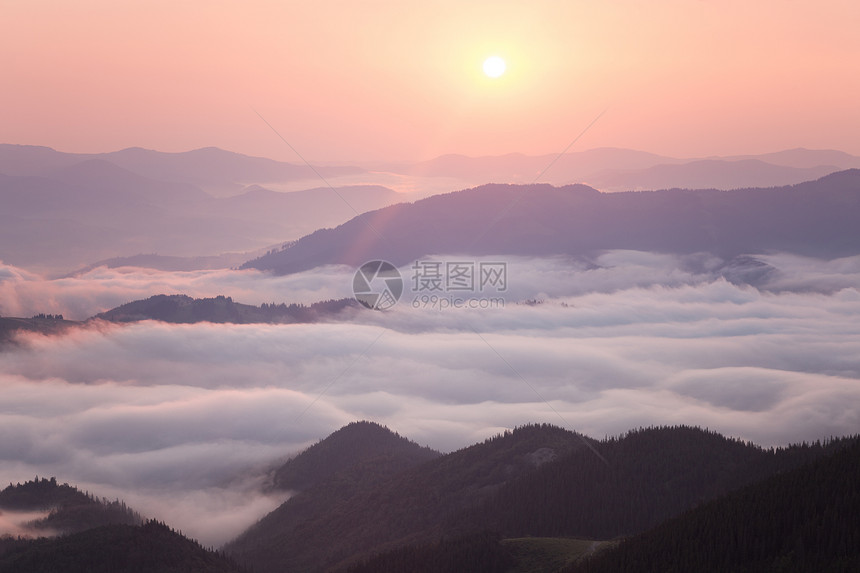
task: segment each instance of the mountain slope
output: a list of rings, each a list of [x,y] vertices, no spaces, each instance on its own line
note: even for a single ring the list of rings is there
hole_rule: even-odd
[[[48,572],[81,573],[241,573],[245,570],[225,556],[202,548],[198,543],[185,537],[159,522],[150,521],[142,525],[109,525],[66,536],[21,541],[11,540],[0,541],[0,573],[23,573]]]
[[[699,429],[683,427],[640,430],[594,444],[606,461],[594,454],[576,434],[550,426],[529,426],[388,475],[349,471],[331,474],[294,496],[225,548],[260,572],[311,571],[347,567],[373,555],[410,547],[433,547],[441,541],[467,539],[491,531],[503,537],[547,536],[604,539],[639,533],[698,504],[781,471],[786,471],[844,445],[840,442],[768,450]]]
[[[435,458],[442,455],[426,447],[422,447],[375,423],[364,421],[348,424],[287,462],[275,472],[273,479],[274,487],[286,490],[303,490],[343,472],[353,471],[360,466],[372,466],[377,473],[392,473]]]
[[[501,488],[491,501],[456,515],[449,525],[450,532],[466,532],[483,529],[498,531],[505,537],[537,536],[609,539],[641,532],[700,503],[782,471],[786,471],[844,445],[841,441],[825,445],[794,446],[775,450],[767,450],[711,432],[689,427],[665,427],[631,431],[622,437],[603,440],[598,447],[608,463],[604,463],[586,451],[575,452]]]
[[[254,567],[259,573],[318,570],[365,555],[373,551],[400,545],[436,541],[444,532],[447,517],[490,497],[502,485],[532,471],[547,460],[584,447],[581,438],[571,432],[549,426],[527,426],[467,448],[395,472],[378,474],[371,468],[356,465],[348,471],[336,473],[291,498],[227,546],[226,550]]]
[[[860,488],[856,478],[860,470],[860,440],[853,438],[832,443],[827,453],[810,449],[813,461],[794,470],[784,471],[701,505],[648,531],[620,543],[537,537],[504,540],[500,534],[471,534],[447,538],[433,544],[405,546],[366,559],[348,569],[349,573],[384,571],[391,573],[453,573],[464,570],[492,573],[547,572],[570,573],[700,571],[704,572],[803,571],[856,571],[860,565]]]
[[[601,193],[587,186],[577,185],[557,188],[549,185],[490,185],[432,197],[410,204],[401,204],[363,214],[334,229],[320,230],[299,240],[289,248],[251,261],[242,266],[288,274],[327,264],[360,265],[369,260],[382,259],[400,265],[434,254],[486,255],[586,255],[611,248],[674,253],[710,252],[728,258],[743,254],[782,251],[824,258],[860,254],[860,169],[834,173],[815,181],[782,188],[725,191],[677,189],[651,192]]]
[[[590,560],[569,568],[566,573],[699,571],[703,572],[860,571],[860,439],[847,447],[795,470],[777,475],[690,511],[652,530],[630,539]]]

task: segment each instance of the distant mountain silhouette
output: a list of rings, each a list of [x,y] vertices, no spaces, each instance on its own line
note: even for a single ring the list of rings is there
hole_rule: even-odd
[[[759,155],[689,159],[674,158],[634,150],[613,148],[599,148],[557,155],[529,156],[515,153],[497,156],[471,157],[460,155],[445,155],[419,163],[379,166],[384,170],[415,175],[453,177],[477,183],[510,183],[529,184],[537,181],[556,184],[586,183],[603,191],[619,191],[681,187],[692,188],[717,188],[724,189],[794,184],[819,177],[835,171],[860,167],[860,158],[839,151],[796,149]]]
[[[360,175],[363,180],[372,181],[374,174],[352,166],[314,166],[286,163],[209,148],[179,153],[167,153],[137,148],[98,154],[64,153],[45,147],[0,144],[0,260],[18,266],[65,273],[97,261],[149,252],[175,257],[211,256],[229,252],[254,252],[267,246],[292,241],[318,229],[336,226],[363,212],[390,205],[409,197],[376,185],[341,186],[335,190],[321,185],[317,173],[327,178]],[[796,149],[765,155],[701,160],[677,159],[633,150],[602,148],[561,155],[529,156],[518,154],[490,157],[443,156],[429,161],[378,167],[407,176],[445,176],[468,182],[457,187],[487,182],[528,184],[536,180],[563,183],[585,182],[604,190],[682,187],[695,188],[771,186],[813,178],[838,169],[860,167],[860,158],[839,152]],[[288,183],[293,189],[298,181],[306,181],[311,190],[290,192],[274,191]],[[492,212],[490,203],[480,208]]]
[[[64,154],[46,148],[0,145],[0,260],[20,266],[46,266],[67,271],[93,262],[146,251],[186,257],[237,251],[249,251],[302,236],[318,228],[336,225],[362,212],[398,202],[400,195],[383,187],[369,185],[338,188],[318,187],[304,191],[276,192],[245,184],[269,181],[276,183],[311,175],[314,187],[320,183],[310,168],[240,155],[212,148],[177,155],[137,149],[107,154]],[[230,197],[216,198],[209,193],[229,188]],[[353,168],[342,168],[331,173],[353,173]]]
[[[581,184],[559,188],[544,184],[523,186],[490,185],[428,198],[411,204],[400,204],[361,215],[336,228],[316,231],[284,250],[248,262],[242,266],[288,274],[327,264],[360,265],[369,260],[382,259],[400,266],[428,255],[440,254],[541,256],[546,255],[590,255],[613,248],[671,253],[710,252],[729,259],[738,255],[780,251],[820,257],[834,257],[860,254],[860,170],[853,169],[829,175],[817,180],[787,187],[725,191],[677,189],[649,192],[602,193]]]
[[[87,198],[95,196],[100,202],[115,200],[127,200],[131,199],[145,203],[167,205],[203,201],[211,197],[195,185],[182,182],[165,181],[143,176],[103,159],[96,158],[87,160],[48,172],[44,177],[66,184],[77,185]]]
[[[194,323],[203,322],[248,324],[253,323],[301,323],[314,322],[328,318],[348,308],[358,308],[359,304],[353,299],[343,299],[317,302],[307,306],[298,304],[266,304],[255,306],[234,302],[231,297],[220,296],[212,298],[195,299],[186,295],[156,295],[147,299],[130,302],[97,315],[92,318],[113,322],[134,322],[142,320],[155,320],[171,323]]]
[[[113,257],[84,266],[64,276],[66,277],[80,276],[100,267],[113,268],[130,267],[155,269],[169,271],[186,271],[224,269],[236,267],[248,260],[252,256],[258,256],[273,249],[261,249],[255,252],[243,253],[225,253],[220,255],[185,257],[162,255],[154,253],[133,255],[125,257]],[[280,250],[280,244],[275,250]]]
[[[401,195],[385,187],[372,185],[356,185],[332,189],[328,187],[316,187],[302,191],[284,192],[273,191],[259,186],[251,186],[238,195],[212,201],[197,206],[194,215],[198,219],[220,223],[229,228],[241,220],[246,226],[248,235],[255,232],[261,236],[265,236],[270,243],[278,242],[279,238],[297,238],[318,228],[337,225],[363,212],[400,202]],[[262,233],[266,229],[283,228],[287,234],[279,237],[270,230]]]
[[[46,147],[22,145],[0,144],[0,173],[15,176],[42,176],[50,172],[90,160],[102,160],[123,168],[138,175],[153,179],[196,186],[214,195],[233,194],[250,184],[258,184],[306,179],[318,181],[318,175],[307,165],[283,162],[231,152],[212,147],[177,153],[163,152],[136,147],[108,153],[64,153]],[[315,166],[316,171],[326,177],[360,173],[362,169],[351,166]]]
[[[664,163],[681,163],[685,161],[640,151],[614,148],[598,148],[579,152],[568,153],[561,156],[552,154],[533,156],[517,153],[495,156],[471,157],[453,154],[445,155],[426,161],[411,164],[387,166],[387,170],[425,176],[444,176],[476,181],[500,183],[531,183],[543,173],[545,177],[540,181],[581,181],[596,173],[610,169],[642,169]]]
[[[756,159],[730,160],[700,160],[679,164],[662,164],[638,170],[611,170],[596,174],[587,179],[589,184],[602,190],[623,191],[647,190],[676,188],[699,189],[714,188],[724,190],[758,187],[766,187],[790,185],[816,179],[840,170],[834,165],[823,165],[804,168],[775,165]]]
[[[89,159],[94,159],[94,155],[61,152],[45,146],[22,145],[12,144],[0,144],[0,173],[10,176],[36,176]]]
[[[728,161],[756,159],[774,165],[801,168],[807,168],[830,165],[835,166],[840,170],[855,168],[860,168],[860,157],[854,156],[841,151],[833,150],[813,150],[802,148],[796,148],[777,152],[755,155],[721,157],[721,159]]]
[[[15,335],[19,332],[35,332],[46,335],[62,335],[72,328],[86,326],[88,321],[99,320],[118,323],[128,323],[146,320],[188,324],[201,322],[247,324],[267,323],[272,324],[307,323],[336,319],[340,315],[363,307],[353,298],[320,301],[310,304],[263,303],[260,307],[234,302],[231,297],[221,296],[197,299],[184,295],[166,295],[162,294],[124,304],[83,321],[66,320],[60,315],[49,315],[41,314],[30,318],[10,317],[0,317],[0,350],[5,345],[15,343]]]
[[[37,316],[32,318],[9,317],[0,317],[0,347],[11,342],[16,332],[21,331],[37,332],[43,334],[60,334],[66,332],[69,328],[81,324],[76,321],[65,320],[61,318],[44,318]]]
[[[200,186],[214,195],[222,195],[226,192],[233,192],[247,185],[300,180],[319,181],[319,175],[330,177],[361,173],[363,169],[352,166],[316,166],[312,168],[307,165],[282,162],[266,158],[254,157],[212,147],[208,147],[185,152],[168,153],[138,148],[131,148],[109,153],[101,154],[104,158],[130,170],[164,180],[185,182]]]

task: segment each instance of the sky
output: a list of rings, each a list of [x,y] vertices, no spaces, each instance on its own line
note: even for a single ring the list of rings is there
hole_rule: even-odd
[[[268,470],[349,422],[368,418],[424,445],[449,452],[526,423],[550,423],[600,439],[643,426],[687,423],[770,447],[852,434],[860,427],[860,320],[860,256],[825,261],[778,254],[756,257],[770,269],[757,287],[729,282],[719,273],[722,261],[707,255],[685,257],[628,251],[608,251],[590,263],[558,257],[531,259],[506,257],[508,284],[504,308],[443,310],[410,303],[410,291],[386,313],[366,310],[330,322],[310,325],[172,325],[148,321],[125,326],[91,325],[58,337],[24,334],[0,352],[2,397],[0,416],[0,484],[51,475],[112,499],[119,497],[147,516],[162,519],[210,546],[222,543],[278,505],[286,496],[260,493]],[[305,287],[316,284],[321,296],[347,296],[352,269],[328,266],[288,277],[225,271],[182,273],[101,268],[79,277],[49,280],[6,265],[0,268],[0,300],[24,316],[51,303],[50,311],[81,317],[154,291],[206,296],[226,291],[242,302],[259,302],[279,291],[311,296]],[[527,299],[544,300],[540,305],[516,304]]]
[[[762,153],[797,147],[838,149],[860,155],[860,34],[860,4],[851,0],[749,2],[736,0],[470,2],[226,1],[2,0],[0,119],[2,142],[50,146],[68,152],[102,152],[137,146],[173,152],[211,146],[288,161],[298,160],[281,136],[305,158],[318,162],[371,162],[425,159],[448,153],[487,155],[510,153],[551,154],[562,152],[597,116],[601,117],[571,148],[622,147],[681,157]],[[482,73],[482,61],[494,54],[507,60],[507,73],[493,80]]]

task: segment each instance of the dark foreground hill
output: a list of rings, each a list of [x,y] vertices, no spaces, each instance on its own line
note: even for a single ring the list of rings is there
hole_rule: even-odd
[[[350,466],[334,473],[291,498],[225,548],[260,572],[309,571],[320,570],[379,548],[435,539],[444,533],[446,518],[458,510],[486,500],[502,485],[554,457],[584,446],[576,434],[548,426],[530,426],[444,456],[433,455],[421,462],[413,458],[403,469],[392,471],[396,463],[388,459],[383,471],[359,460]],[[366,431],[363,425],[352,425],[338,432],[338,441],[346,442],[350,433]],[[328,465],[335,464],[314,452],[315,464]],[[308,468],[314,474],[319,470]]]
[[[619,438],[609,438],[600,442],[598,447],[607,464],[586,451],[578,451],[542,466],[521,479],[508,483],[494,495],[492,501],[457,514],[449,526],[449,531],[491,530],[500,532],[504,537],[541,536],[557,536],[610,539],[642,532],[692,507],[730,491],[795,467],[842,446],[842,441],[766,450],[749,443],[727,438],[715,432],[682,426],[634,430]]]
[[[459,451],[412,465],[403,470],[373,472],[361,463],[325,476],[314,469],[325,463],[322,453],[302,471],[317,475],[320,480],[300,492],[224,548],[260,573],[341,569],[376,554],[422,547],[423,554],[457,546],[474,558],[495,534],[501,538],[534,536],[606,539],[637,534],[690,508],[738,488],[801,465],[843,445],[842,441],[769,450],[698,429],[682,427],[641,430],[600,442],[590,442],[600,455],[584,445],[585,438],[553,426],[528,426]],[[479,547],[460,541],[468,538],[480,540]]]
[[[344,264],[356,267],[369,260],[383,259],[399,266],[433,254],[542,256],[547,255],[588,255],[613,248],[672,253],[710,252],[725,258],[774,251],[828,258],[860,254],[860,168],[831,174],[812,182],[776,188],[725,191],[677,189],[645,192],[603,193],[583,185],[556,187],[549,185],[488,185],[365,213],[334,229],[317,230],[284,250],[247,262],[244,267],[289,274],[326,264]]]
[[[602,543],[565,538],[538,538],[504,539],[497,532],[446,538],[431,544],[405,546],[370,557],[350,567],[348,573],[456,573],[462,571],[481,573],[507,573],[531,571],[566,573],[655,573],[696,571],[710,573],[809,571],[853,572],[860,570],[860,495],[857,477],[860,473],[860,441],[854,440],[841,450],[825,455],[797,469],[781,473],[688,511],[646,532],[621,542]]]
[[[109,525],[66,536],[28,540],[0,540],[0,573],[241,573],[248,572],[225,555],[204,549],[198,543],[183,536],[162,523],[150,521],[142,525]]]
[[[565,573],[640,572],[696,571],[701,572],[860,571],[860,440],[855,440],[852,445],[793,471],[775,476],[697,508],[652,530],[623,542],[617,548],[606,551],[577,566],[568,568]]]
[[[305,490],[330,478],[347,473],[357,476],[358,472],[371,472],[380,476],[406,469],[422,462],[437,458],[442,454],[427,447],[423,447],[376,423],[363,421],[348,424],[287,462],[276,471],[273,479],[274,487],[285,490]],[[364,476],[364,480],[375,480],[374,476]]]

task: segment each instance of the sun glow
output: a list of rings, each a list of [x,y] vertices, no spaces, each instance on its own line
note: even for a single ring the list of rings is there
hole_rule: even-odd
[[[497,78],[504,74],[506,70],[506,63],[500,56],[491,56],[484,61],[483,68],[485,75],[491,78]]]

